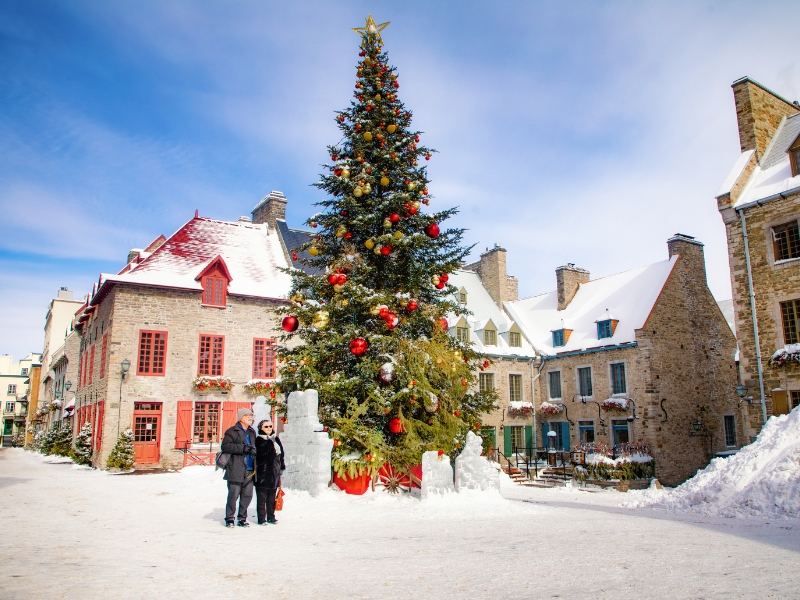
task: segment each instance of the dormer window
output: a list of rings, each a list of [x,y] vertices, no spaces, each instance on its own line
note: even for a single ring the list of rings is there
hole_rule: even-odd
[[[200,274],[196,279],[200,281],[202,288],[202,303],[204,306],[217,307],[225,307],[228,293],[228,284],[232,279],[225,263],[221,256],[216,256]]]
[[[791,172],[793,177],[800,175],[800,136],[798,136],[788,150],[790,160]]]
[[[484,345],[489,346],[496,346],[497,342],[496,336],[497,338],[496,330],[492,329],[484,329]]]
[[[598,339],[611,338],[613,335],[612,329],[612,325],[610,320],[605,320],[597,323],[597,331]]]
[[[566,345],[572,330],[564,328],[556,330],[552,330],[553,347],[561,347]]]
[[[467,305],[467,292],[462,288],[458,293],[458,302],[463,305]]]
[[[521,347],[521,334],[518,332],[509,332],[509,347]]]

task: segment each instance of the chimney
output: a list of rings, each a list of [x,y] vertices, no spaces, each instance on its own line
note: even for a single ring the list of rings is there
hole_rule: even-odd
[[[140,253],[144,251],[143,249],[138,248],[134,248],[129,251],[126,264],[129,264],[134,261],[137,261],[138,258]]]
[[[760,163],[767,148],[783,118],[800,112],[800,108],[789,101],[749,78],[745,77],[735,81],[732,85],[736,108],[741,151],[755,150],[756,158]]]
[[[590,279],[590,275],[589,271],[576,267],[573,263],[568,263],[567,265],[561,266],[556,269],[558,305],[558,310],[564,310],[569,304],[579,289],[580,284],[588,283]]]
[[[68,290],[66,287],[61,287],[58,292],[57,299],[61,300],[72,301],[73,299],[73,292]]]
[[[677,233],[667,240],[669,255],[670,259],[673,255],[679,255],[681,260],[686,268],[691,272],[702,276],[702,281],[707,283],[705,267],[703,244],[691,236],[683,234]]]
[[[501,307],[503,302],[518,299],[518,284],[516,278],[507,276],[506,261],[506,250],[495,244],[493,248],[480,255],[480,262],[476,269],[468,269],[477,271],[484,286],[494,301]],[[467,265],[471,267],[475,265]]]
[[[267,223],[271,228],[276,228],[276,220],[285,220],[286,208],[287,200],[281,191],[272,191],[259,202],[252,211],[252,222],[255,224],[260,224]]]

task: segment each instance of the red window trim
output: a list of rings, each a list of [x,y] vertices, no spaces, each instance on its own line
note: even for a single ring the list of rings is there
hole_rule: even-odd
[[[199,337],[198,362],[198,375],[211,377],[224,375],[225,336],[216,334],[203,334],[201,333]],[[214,349],[215,338],[219,338],[221,344],[220,355],[220,372],[216,374],[213,373]],[[210,344],[208,362],[208,372],[203,372],[202,368],[203,338],[208,338]]]
[[[269,338],[254,338],[253,342],[252,365],[252,379],[275,379],[277,375],[276,362],[276,357],[275,353],[277,344],[277,340]],[[258,342],[265,342],[264,347],[264,360],[262,365],[264,369],[264,372],[267,372],[267,353],[269,349],[271,349],[272,355],[271,367],[272,375],[258,375],[256,372],[257,363],[256,362],[256,346]]]
[[[93,373],[95,360],[95,345],[92,345],[89,355],[88,381],[88,383],[90,386],[93,382]]]
[[[105,377],[107,357],[108,337],[107,333],[103,335],[102,342],[101,351],[100,368],[100,372],[99,377],[102,381]]]
[[[137,376],[153,376],[162,377],[166,375],[167,361],[168,339],[168,331],[146,330],[139,330],[137,349],[137,368],[136,372]],[[163,334],[164,338],[163,357],[163,363],[161,372],[153,372],[153,355],[155,348],[151,347],[149,358],[147,365],[149,372],[143,371],[142,354],[142,334],[151,334],[156,335]],[[154,336],[153,341],[156,341]]]

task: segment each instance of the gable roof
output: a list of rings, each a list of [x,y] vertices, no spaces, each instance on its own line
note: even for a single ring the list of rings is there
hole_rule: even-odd
[[[277,231],[269,228],[267,224],[222,221],[203,217],[195,216],[143,260],[128,271],[117,275],[101,274],[101,289],[98,294],[113,283],[128,283],[194,290],[202,290],[201,283],[195,279],[218,258],[222,257],[231,277],[227,294],[277,299],[286,298],[291,287],[291,276],[279,269],[288,267]]]
[[[517,322],[536,350],[549,355],[635,342],[635,330],[642,328],[650,314],[678,258],[676,254],[670,259],[621,273],[593,280],[581,285],[570,303],[564,310],[558,311],[558,299],[555,291],[516,301],[503,303],[506,311]],[[619,322],[611,338],[597,339],[597,322],[610,313]],[[553,347],[552,331],[563,328],[571,329],[572,333],[564,347]]]
[[[800,135],[800,113],[783,118],[759,165],[757,164],[733,207],[738,209],[757,202],[778,197],[782,194],[800,191],[800,175],[793,177],[787,151],[792,144]],[[726,188],[729,181],[734,177],[734,173],[738,170],[738,174],[735,179],[739,177],[743,169],[742,163],[747,153],[743,153],[740,157],[717,197],[729,192]],[[753,152],[749,150],[748,161]],[[735,180],[729,184],[731,189]]]
[[[323,271],[318,268],[310,267],[301,263],[301,259],[310,259],[311,257],[307,250],[300,251],[296,249],[312,240],[315,234],[309,231],[289,227],[285,220],[277,219],[276,224],[279,235],[283,242],[290,263],[292,267],[313,275],[321,274]],[[291,254],[295,252],[298,258],[296,261]]]

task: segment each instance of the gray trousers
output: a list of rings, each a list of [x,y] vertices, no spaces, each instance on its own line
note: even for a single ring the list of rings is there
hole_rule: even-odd
[[[242,522],[247,520],[247,511],[253,495],[255,478],[251,476],[247,478],[244,482],[228,482],[228,493],[225,518],[226,522],[233,522],[236,511],[237,499],[239,504],[238,511],[238,521]],[[252,471],[247,474],[252,474]]]

